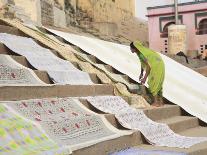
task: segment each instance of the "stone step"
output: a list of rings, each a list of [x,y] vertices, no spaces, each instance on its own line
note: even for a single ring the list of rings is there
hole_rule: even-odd
[[[107,70],[112,73],[123,75],[123,77],[127,80],[128,80],[128,76],[126,75],[125,75],[111,66],[109,65],[104,65]]]
[[[161,119],[165,119],[177,116],[180,116],[182,113],[182,111],[180,107],[176,105],[173,105],[167,104],[162,107],[159,107],[155,108],[151,107],[144,109],[144,113],[151,119],[154,121],[161,120]]]
[[[122,136],[118,138],[111,140],[109,140],[87,147],[73,152],[72,155],[98,155],[96,154],[102,155],[106,155],[110,153],[115,152],[118,150],[125,149],[125,148],[132,147],[136,145],[142,144],[142,137],[140,133],[136,131],[131,135],[123,136]]]
[[[33,70],[37,70],[27,61],[26,57],[22,56],[20,56],[10,55],[10,57],[16,61],[18,63],[24,66]]]
[[[203,142],[203,143],[198,144],[191,147],[187,149],[174,148],[166,147],[154,146],[147,144],[142,144],[135,147],[138,148],[149,150],[161,150],[170,151],[183,152],[188,154],[189,155],[206,155],[207,153],[207,142]],[[200,127],[200,126],[198,127],[189,129],[179,133],[180,135],[187,136],[196,137],[194,136],[203,137],[207,137],[207,127]]]
[[[19,55],[15,53],[5,46],[4,44],[0,43],[0,54],[14,55],[18,56]]]
[[[105,63],[94,56],[92,55],[87,55],[89,59],[95,63],[100,64],[102,64],[107,65]]]
[[[39,79],[47,84],[54,84],[54,83],[50,78],[46,71],[33,70],[35,71],[33,72],[37,75]]]
[[[108,95],[113,95],[113,87],[112,85],[98,84],[96,85],[64,85],[44,86],[5,86],[1,87],[0,92],[0,101],[17,100],[31,99],[40,98],[59,97],[72,97],[89,96]]]
[[[28,36],[16,28],[9,26],[4,25],[0,25],[0,33],[6,33],[20,36]]]
[[[178,133],[191,128],[197,127],[199,126],[199,122],[198,118],[194,117],[186,116],[173,116],[175,117],[171,117],[166,119],[159,120],[156,122],[168,124],[169,126],[173,131]]]
[[[0,25],[3,26],[10,26],[11,27],[9,24],[0,19]]]

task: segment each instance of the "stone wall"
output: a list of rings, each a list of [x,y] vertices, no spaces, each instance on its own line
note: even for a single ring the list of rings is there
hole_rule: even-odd
[[[16,6],[23,8],[25,13],[30,17],[30,19],[39,25],[41,24],[59,26],[63,25],[63,27],[72,23],[81,24],[87,23],[91,22],[95,23],[96,26],[102,23],[111,28],[112,23],[117,23],[129,19],[133,17],[135,13],[134,12],[135,8],[134,3],[135,0],[13,0]],[[3,3],[10,3],[9,0],[0,0],[0,5]]]
[[[82,10],[87,11],[88,15],[92,17],[94,22],[102,22],[117,23],[124,20],[129,19],[135,16],[135,0],[78,0],[77,7],[81,8]]]
[[[16,7],[21,8],[22,8],[22,12],[21,10],[17,10],[16,13],[20,13],[23,18],[24,18],[23,16],[24,14],[34,22],[38,25],[41,25],[41,13],[40,0],[13,0],[15,4]]]
[[[47,0],[40,0],[41,4],[41,21],[43,25],[48,25],[53,26],[54,24],[54,15],[53,4]]]

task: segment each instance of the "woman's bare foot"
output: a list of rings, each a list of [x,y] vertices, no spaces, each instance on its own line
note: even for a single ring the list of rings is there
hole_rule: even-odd
[[[155,107],[159,107],[162,106],[158,103],[154,103],[150,106]]]
[[[164,102],[162,97],[159,97],[159,102],[158,102],[160,106],[164,106]]]

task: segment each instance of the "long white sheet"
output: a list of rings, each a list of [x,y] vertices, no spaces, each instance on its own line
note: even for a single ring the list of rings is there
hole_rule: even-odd
[[[73,64],[68,61],[59,58],[55,55],[48,49],[41,47],[30,38],[23,37],[2,33],[0,33],[0,42],[4,43],[7,47],[17,54],[25,56],[30,63],[31,65],[40,70],[48,71],[49,76],[58,84],[66,84],[81,85],[79,84],[89,85],[93,84],[88,74],[87,73],[83,73],[79,70],[73,66]],[[72,71],[71,74],[68,74],[69,71]],[[84,79],[79,82],[78,79]],[[76,73],[73,76],[72,73]],[[64,77],[67,76],[69,77]]]
[[[187,137],[179,135],[173,132],[166,124],[158,123],[155,122],[151,120],[146,116],[142,110],[138,110],[130,107],[121,97],[113,96],[98,96],[94,97],[88,97],[87,99],[93,106],[102,111],[108,113],[115,114],[116,117],[122,126],[123,126],[130,129],[139,130],[151,144],[158,146],[176,147],[181,148],[188,148],[194,145],[202,142],[207,141],[207,137]]]
[[[166,74],[163,89],[163,94],[167,99],[176,104],[180,106],[188,112],[193,115],[199,118],[207,123],[207,78],[184,66],[167,57],[168,56],[161,55],[164,61],[166,70]],[[96,39],[83,36],[79,36],[74,34],[66,33],[59,31],[48,29],[51,32],[63,38],[73,44],[79,47],[86,52],[95,56],[102,61],[112,66],[119,71],[127,75],[135,81],[139,82],[140,67],[140,63],[137,56],[131,53],[129,46],[122,45],[104,41]]]

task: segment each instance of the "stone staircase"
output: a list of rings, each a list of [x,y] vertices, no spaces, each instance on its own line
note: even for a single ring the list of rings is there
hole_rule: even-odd
[[[20,86],[16,87],[11,86],[1,87],[0,90],[0,101],[11,100],[33,99],[35,98],[58,97],[80,97],[87,96],[110,95],[114,95],[113,90],[113,86],[111,85],[102,84],[96,75],[90,74],[91,78],[96,85],[92,86],[83,86],[63,85],[65,86],[58,85],[42,87],[37,86],[33,87],[29,86],[25,87]],[[150,118],[155,121],[164,123],[168,124],[171,129],[177,133],[184,135],[191,136],[207,136],[207,129],[206,124],[202,122],[198,119],[189,115],[178,106],[173,104],[166,100],[166,105],[162,107],[158,108],[148,108],[144,109],[145,114]],[[207,155],[207,142],[199,144],[194,146],[189,149],[182,149],[163,147],[158,147],[150,145],[144,138],[142,134],[138,131],[133,131],[133,135],[123,136],[115,139],[102,142],[73,152],[74,155],[105,155],[109,153],[130,147],[144,148],[146,149],[153,150],[157,149],[162,150],[168,150],[184,152],[188,153],[191,155]],[[2,44],[0,44],[0,54],[7,54],[11,56],[14,60],[23,65],[33,70],[38,77],[43,81],[49,84],[53,84],[46,72],[42,71],[35,70],[29,63],[26,58],[18,55],[11,51],[6,47]],[[85,100],[81,100],[82,104],[91,110],[101,115],[104,115],[109,122],[115,127],[121,130],[127,130],[119,124],[114,115],[102,113]],[[112,73],[120,75],[127,79],[129,83],[133,83],[136,84],[136,82],[116,70],[110,66],[102,62],[96,58],[90,55],[87,56],[96,63],[105,65],[106,68]],[[23,33],[19,30],[13,27],[11,27],[3,23],[0,23],[0,33],[4,32],[21,36],[28,36]],[[78,68],[78,64],[71,62]]]

